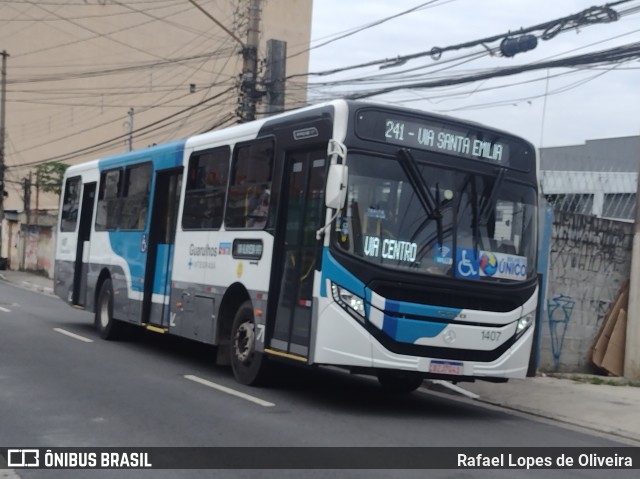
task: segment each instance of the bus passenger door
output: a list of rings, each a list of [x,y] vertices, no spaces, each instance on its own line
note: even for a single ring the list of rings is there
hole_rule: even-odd
[[[85,183],[83,192],[76,250],[76,258],[74,272],[72,304],[82,306],[86,305],[86,298],[88,267],[88,261],[92,221],[96,188],[96,182]]]
[[[182,170],[158,171],[156,176],[151,218],[147,242],[147,257],[142,314],[142,322],[159,328],[169,328],[170,323],[169,310],[169,304],[171,280],[171,271],[182,177]]]
[[[274,260],[274,274],[272,274],[272,285],[278,284],[278,299],[275,315],[275,320],[270,347],[274,349],[308,359],[312,322],[313,292],[314,271],[318,268],[321,255],[321,244],[315,239],[316,231],[324,224],[324,185],[326,166],[326,147],[322,149],[290,152],[287,156],[281,201],[285,205],[283,220],[285,227],[278,229],[279,238],[276,238],[277,250]]]

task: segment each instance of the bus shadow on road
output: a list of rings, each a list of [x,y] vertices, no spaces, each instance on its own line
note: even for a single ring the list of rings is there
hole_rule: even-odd
[[[395,393],[384,390],[373,376],[355,375],[336,367],[306,367],[272,362],[269,384],[254,388],[238,384],[237,389],[258,395],[262,390],[285,395],[285,400],[303,406],[327,410],[346,411],[355,414],[395,417],[430,417],[449,418],[453,420],[480,418],[484,420],[499,418],[504,419],[509,414],[473,402],[459,395],[427,390],[428,381],[419,390],[409,394]],[[164,361],[181,364],[188,369],[214,380],[221,380],[227,384],[234,380],[230,366],[219,366],[215,364],[217,347],[173,336],[156,334],[133,326],[131,332],[115,344],[128,345],[142,355],[154,355],[154,361]],[[75,324],[73,331],[101,342],[93,324]]]
[[[293,402],[320,409],[331,409],[356,414],[393,417],[428,417],[449,418],[453,420],[466,420],[477,418],[484,420],[499,418],[504,419],[507,414],[494,409],[490,409],[461,396],[427,390],[428,381],[418,390],[412,393],[395,393],[384,390],[372,376],[353,375],[348,372],[329,367],[305,368],[279,364],[275,366],[274,377],[268,389],[275,390],[286,393]]]

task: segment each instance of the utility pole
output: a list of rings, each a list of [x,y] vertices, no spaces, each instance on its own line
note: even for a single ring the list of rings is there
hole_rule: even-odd
[[[285,95],[286,55],[287,43],[280,40],[271,39],[267,41],[267,53],[265,74],[264,81],[266,93],[266,112],[270,115],[284,111]]]
[[[258,52],[259,40],[259,33],[261,17],[261,0],[243,0],[249,2],[247,39],[245,44],[240,38],[213,16],[204,9],[194,0],[187,0],[223,30],[239,44],[242,48],[241,52],[243,57],[243,66],[240,78],[240,94],[238,107],[236,112],[240,119],[240,122],[254,121],[256,112],[256,102],[263,94],[256,89],[257,81]]]
[[[26,214],[26,221],[28,227],[31,222],[31,217],[30,219],[31,213],[31,198],[32,176],[32,172],[29,172],[29,177],[24,179],[24,210]]]
[[[24,210],[26,218],[26,224],[22,224],[22,255],[20,267],[21,271],[25,269],[26,261],[26,254],[27,240],[29,235],[31,219],[30,218],[31,187],[32,179],[32,174],[30,171],[29,177],[23,179],[23,186]]]
[[[133,147],[132,146],[133,137],[134,121],[134,109],[135,108],[131,107],[128,112],[129,119],[128,122],[128,151],[132,151]]]
[[[40,180],[40,175],[37,171],[36,173],[36,177],[35,186],[36,190],[35,203],[35,212],[37,218],[39,214],[39,200]]]
[[[243,67],[241,77],[241,100],[238,112],[241,122],[251,121],[255,119],[256,107],[256,102],[260,96],[256,88],[257,78],[257,58],[259,38],[259,32],[261,17],[261,0],[249,0],[247,40],[242,50],[243,60]]]
[[[5,163],[5,137],[6,125],[5,121],[6,115],[6,84],[7,58],[9,55],[4,49],[1,54],[2,56],[2,62],[0,79],[1,83],[0,114],[0,257],[2,257],[2,229],[4,218],[4,203],[5,183],[4,179]]]
[[[634,229],[632,248],[630,278],[630,289],[627,320],[624,365],[623,373],[625,378],[634,379],[640,379],[640,299],[637,293],[640,288],[640,151],[638,151],[639,162],[638,179],[638,185],[636,193],[636,205]]]

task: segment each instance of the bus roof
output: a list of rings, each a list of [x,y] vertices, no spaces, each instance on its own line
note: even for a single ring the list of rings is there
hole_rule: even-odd
[[[257,120],[191,136],[184,139],[86,162],[72,165],[67,170],[65,176],[72,176],[82,171],[98,167],[100,169],[115,167],[149,158],[155,158],[169,152],[186,149],[196,149],[216,143],[234,144],[240,142],[255,139],[266,125],[285,121],[290,117],[331,107],[344,114],[336,115],[336,125],[334,125],[334,138],[343,142],[344,138],[338,138],[338,132],[344,132],[347,126],[341,122],[347,121],[347,112],[352,109],[360,107],[367,107],[392,108],[400,113],[406,113],[410,115],[426,115],[438,120],[461,123],[482,130],[490,131],[524,141],[534,147],[530,143],[517,135],[472,121],[458,119],[453,117],[412,108],[400,107],[383,102],[338,99],[284,112],[279,114]]]

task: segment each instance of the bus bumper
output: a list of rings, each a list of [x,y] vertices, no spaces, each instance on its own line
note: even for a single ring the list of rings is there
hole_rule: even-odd
[[[392,369],[424,373],[426,377],[441,377],[449,380],[459,376],[461,382],[471,378],[484,379],[496,378],[503,379],[526,377],[535,328],[533,324],[498,358],[489,362],[406,355],[393,352],[387,349],[356,320],[334,303],[331,303],[321,312],[318,319],[316,340],[313,349],[312,363],[351,367]]]

